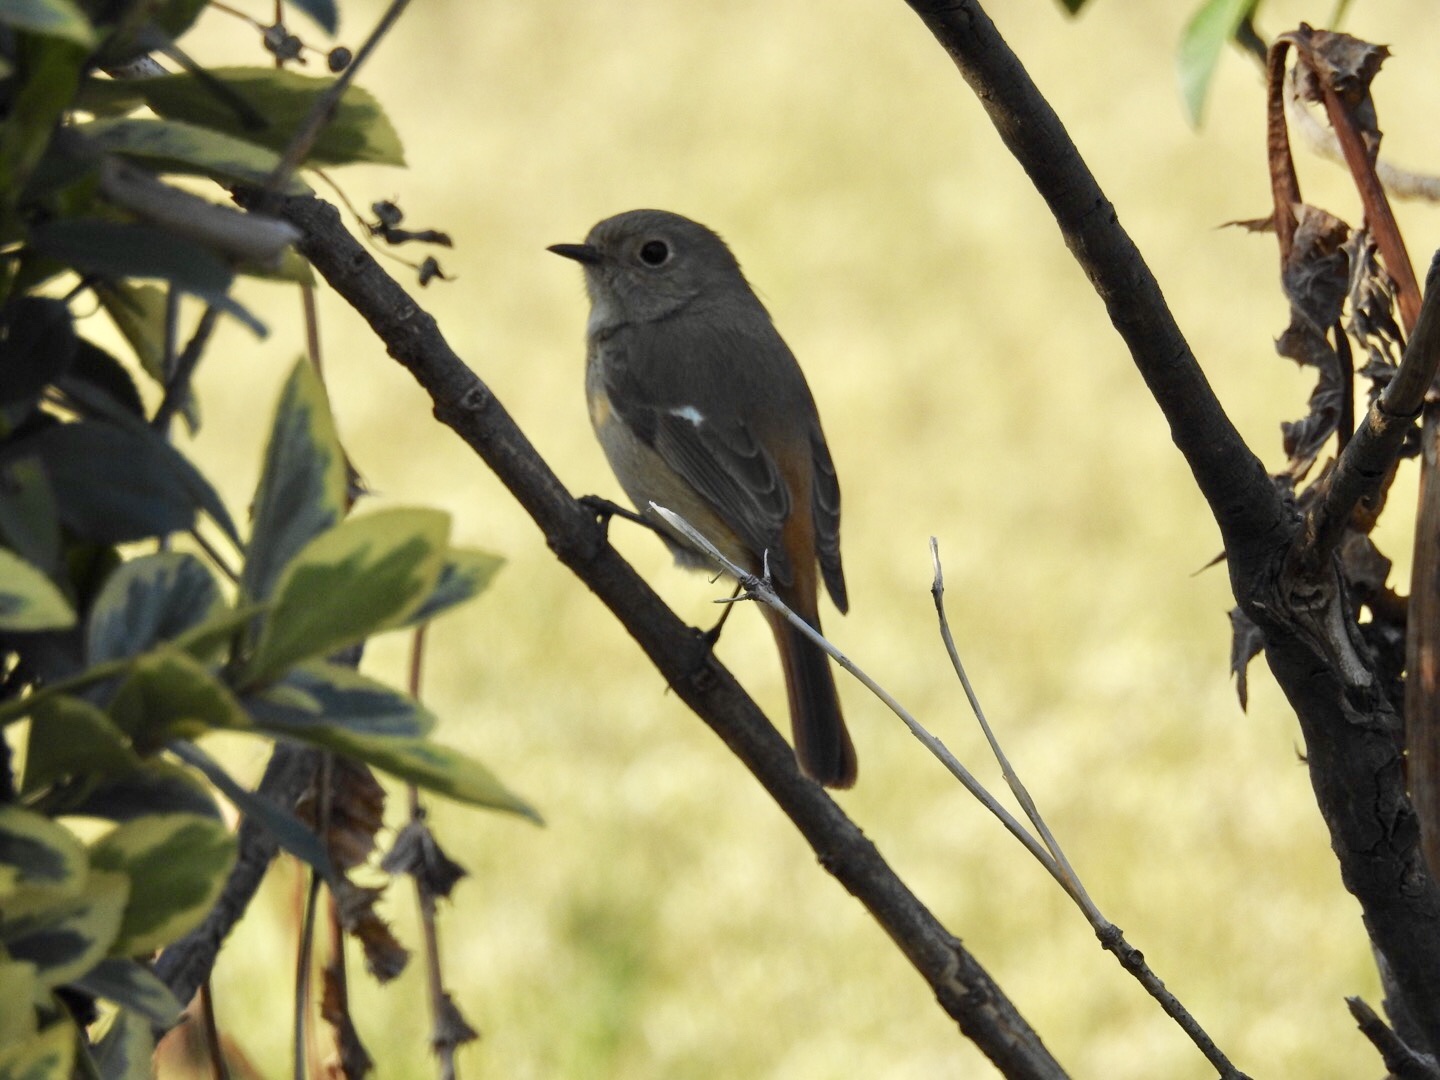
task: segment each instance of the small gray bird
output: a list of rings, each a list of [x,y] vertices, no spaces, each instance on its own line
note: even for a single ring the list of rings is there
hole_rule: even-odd
[[[656,210],[634,210],[594,225],[584,244],[556,244],[548,250],[581,263],[592,307],[588,321],[586,385],[590,418],[610,464],[626,494],[646,516],[652,501],[683,516],[729,558],[755,575],[767,569],[779,597],[818,631],[817,568],[835,605],[844,614],[848,606],[839,545],[840,489],[811,392],[793,355],[720,236],[683,216]],[[777,641],[786,681],[798,762],[809,777],[826,786],[846,788],[856,782],[856,762],[826,654],[769,607],[763,609]],[[667,544],[682,565],[705,567],[705,559],[667,529]]]

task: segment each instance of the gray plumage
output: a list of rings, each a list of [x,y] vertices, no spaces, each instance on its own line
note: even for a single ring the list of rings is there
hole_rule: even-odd
[[[592,307],[588,325],[586,385],[592,423],[621,485],[643,513],[651,500],[684,516],[735,562],[758,574],[765,561],[781,598],[817,629],[815,564],[840,612],[848,608],[839,544],[840,491],[812,396],[797,362],[723,241],[705,226],[666,211],[636,210],[607,219],[594,226],[583,245],[556,245],[550,250],[582,263]],[[854,783],[854,760],[824,653],[782,620],[771,618],[785,666],[800,762],[814,778],[837,787]],[[667,542],[683,562],[704,566],[702,558],[673,535]]]

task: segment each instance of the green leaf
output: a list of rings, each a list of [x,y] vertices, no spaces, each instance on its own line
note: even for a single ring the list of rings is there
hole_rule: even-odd
[[[217,609],[206,619],[175,639],[174,644],[196,659],[203,661],[212,660],[227,650],[244,627],[268,610],[269,604],[253,604],[235,608],[222,607]]]
[[[347,754],[437,793],[471,804],[518,813],[540,823],[540,816],[530,805],[508,790],[485,766],[451,749],[437,745],[425,737],[435,723],[432,714],[412,698],[341,665],[313,661],[295,668],[283,682],[246,701],[252,718],[259,730]]]
[[[1198,128],[1202,120],[1208,88],[1220,55],[1226,43],[1232,39],[1241,23],[1257,6],[1259,0],[1207,0],[1190,20],[1182,34],[1177,56],[1177,71],[1182,96],[1190,122]]]
[[[128,822],[158,813],[183,814],[207,817],[220,822],[222,817],[210,788],[189,770],[160,758],[144,759],[141,768],[104,779],[93,789],[72,804],[56,804],[55,811],[119,822]]]
[[[141,285],[122,280],[97,280],[94,284],[95,294],[120,332],[134,351],[143,371],[163,388],[167,383],[166,352],[167,305],[165,289],[154,285]],[[179,410],[193,435],[200,427],[199,407],[192,388],[187,387]],[[286,257],[295,254],[287,250]]]
[[[176,737],[192,737],[214,729],[243,728],[250,726],[248,716],[230,690],[191,656],[177,649],[161,647],[138,658],[109,705],[109,713],[116,726],[128,733],[142,752],[159,746]]]
[[[6,306],[0,314],[0,414],[4,431],[18,426],[33,410],[43,390],[70,365],[79,346],[69,309],[59,300],[29,296],[19,298]]]
[[[60,629],[73,625],[76,620],[75,614],[65,596],[41,570],[5,549],[0,548],[0,631],[32,631]]]
[[[225,298],[234,273],[222,259],[199,244],[157,226],[96,219],[55,220],[29,230],[29,247],[85,273],[98,274],[111,279],[144,278],[168,280],[183,290],[216,304]]]
[[[141,763],[122,733],[99,707],[79,697],[60,695],[46,699],[34,709],[27,745],[22,793],[29,795],[58,782],[89,778],[88,794],[100,777],[122,775],[139,768]]]
[[[434,588],[426,599],[407,621],[407,625],[421,624],[474,597],[485,590],[505,561],[503,557],[476,549],[451,548],[446,551],[442,570]]]
[[[166,299],[164,289],[153,285],[139,285],[124,281],[110,281],[97,284],[96,295],[118,329],[135,352],[143,370],[162,386],[165,382]]]
[[[236,67],[211,69],[207,72],[249,107],[242,111],[216,94],[199,77],[188,73],[125,81],[125,85],[113,89],[95,81],[87,86],[85,101],[101,107],[123,105],[138,95],[157,115],[234,135],[282,153],[319,98],[334,82],[333,77],[307,77],[287,69]],[[321,131],[304,165],[327,166],[363,162],[377,164],[404,165],[400,138],[373,96],[354,84],[344,93],[330,123]]]
[[[180,937],[199,923],[217,900],[235,857],[235,840],[223,824],[210,818],[184,814],[144,816],[117,827],[91,847],[92,867],[127,875],[130,882],[130,895],[113,955],[144,955]]]
[[[251,683],[273,680],[298,661],[325,655],[380,631],[402,624],[431,594],[443,566],[449,529],[449,515],[437,510],[395,508],[348,520],[315,538],[290,561],[276,586],[274,606],[265,621],[243,681]]]
[[[345,665],[313,660],[296,666],[278,683],[245,701],[253,722],[277,733],[307,738],[307,730],[318,727],[341,727],[358,735],[421,737],[434,728],[434,716],[415,698],[366,676]]]
[[[333,37],[338,29],[338,13],[334,0],[291,0],[291,5],[303,11],[313,19],[325,32]]]
[[[157,976],[145,966],[127,958],[111,957],[103,960],[73,984],[92,996],[116,1003],[126,1010],[132,1010],[156,1026],[167,1029],[179,1022],[184,1007]]]
[[[61,532],[55,496],[47,476],[36,459],[8,461],[0,465],[0,538],[19,555],[38,566],[53,578],[59,579],[63,569],[61,555]]]
[[[186,32],[207,5],[208,0],[148,0],[144,7],[131,10],[141,16],[138,20],[132,19],[123,24],[119,32],[106,40],[98,57],[100,67],[105,68],[130,62],[142,54],[154,51],[172,43]]]
[[[84,46],[59,38],[21,38],[21,51],[25,61],[26,76],[11,98],[4,123],[0,125],[0,238],[10,241],[15,225],[13,211],[32,174],[41,160],[65,110],[72,105],[88,50]]]
[[[56,495],[62,521],[81,537],[103,544],[124,543],[188,529],[194,522],[197,509],[203,509],[238,543],[232,521],[211,485],[173,446],[143,424],[120,425],[85,420],[55,425],[8,447],[7,460],[34,455],[41,460]]]
[[[88,662],[92,664],[139,655],[159,643],[170,641],[206,622],[224,606],[219,588],[208,568],[196,556],[183,552],[165,552],[132,559],[119,567],[108,578],[93,603],[87,623],[86,644]]]
[[[339,521],[345,508],[346,465],[323,384],[307,360],[298,361],[284,388],[271,429],[265,462],[253,502],[253,531],[241,579],[241,594],[254,601],[269,598],[284,568],[305,545]]]
[[[65,39],[82,46],[94,46],[95,38],[93,28],[83,12],[72,0],[8,0],[0,9],[0,22],[18,31]]]
[[[93,417],[113,417],[120,411],[139,420],[145,417],[144,405],[130,373],[115,357],[87,340],[81,339],[70,369],[57,379],[55,384],[67,397],[66,405]]]
[[[531,805],[512,792],[483,764],[454,750],[437,744],[425,738],[362,733],[340,726],[317,725],[288,730],[291,737],[350,756],[432,792],[472,805],[519,814],[538,824],[543,824],[543,819]]]
[[[0,1048],[5,1048],[33,1037],[38,1031],[38,1020],[34,1009],[25,1007],[25,1003],[48,998],[48,993],[37,983],[35,965],[23,962],[13,962],[0,956],[0,999],[8,1006],[0,1011]]]
[[[152,1024],[165,1029],[173,1025],[158,1023],[132,1011],[121,1010],[113,1015],[94,1047],[93,1056],[100,1080],[150,1080],[154,1075],[152,1063],[155,1049]]]
[[[80,1033],[70,1021],[64,1020],[51,1024],[38,1034],[22,1042],[0,1045],[0,1076],[7,1080],[71,1080],[74,1064],[75,1049],[80,1039]]]
[[[84,884],[87,862],[83,846],[73,833],[42,815],[13,805],[0,806],[0,902],[0,910],[8,907],[19,889],[31,893],[39,891],[58,897],[79,895]]]
[[[434,793],[473,805],[519,814],[538,824],[544,824],[540,814],[528,803],[512,792],[483,764],[456,751],[425,739],[359,735],[344,729],[325,729],[324,744]]]
[[[116,945],[131,885],[124,874],[96,870],[92,864],[79,895],[60,899],[27,894],[13,898],[6,906],[4,922],[0,922],[0,942],[11,957],[35,964],[39,983],[50,988],[72,982],[94,967]]]
[[[99,149],[148,163],[158,171],[211,177],[222,183],[244,182],[263,185],[282,158],[278,152],[226,133],[182,121],[139,117],[96,120],[73,129],[93,142]],[[281,189],[287,194],[296,195],[310,193],[310,186],[292,177]]]

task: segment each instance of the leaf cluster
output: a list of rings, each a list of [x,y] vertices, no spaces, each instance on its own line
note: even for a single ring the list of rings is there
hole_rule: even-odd
[[[424,508],[390,508],[349,518],[349,469],[321,381],[307,361],[296,364],[274,413],[247,530],[240,529],[213,485],[168,438],[173,415],[201,422],[190,379],[222,311],[264,330],[229,294],[238,273],[308,282],[292,225],[204,198],[183,185],[198,179],[291,193],[309,190],[284,162],[336,81],[272,67],[200,69],[175,43],[207,5],[196,0],[125,3],[25,0],[0,7],[0,553],[0,1056],[0,1077],[148,1076],[152,1029],[173,1025],[182,1007],[143,961],[197,926],[219,898],[237,851],[219,797],[260,823],[347,896],[346,866],[307,824],[246,790],[196,743],[212,731],[339,752],[422,787],[479,806],[539,817],[480,763],[432,740],[436,718],[412,696],[368,677],[337,656],[381,632],[417,628],[483,591],[502,562],[496,555],[451,545],[449,515]],[[371,95],[350,85],[309,143],[301,164],[403,163],[398,137]],[[120,356],[82,334],[76,314],[100,306],[131,352]],[[207,305],[187,345],[180,347],[180,297]],[[154,52],[172,59],[180,73],[136,75],[135,63]],[[297,4],[329,32],[336,16],[329,0]],[[298,38],[266,32],[298,57]]]
[[[296,232],[272,219],[209,201],[173,183],[174,177],[202,177],[227,186],[249,184],[290,192],[309,190],[282,167],[283,156],[336,80],[329,76],[309,76],[279,67],[200,68],[174,44],[206,6],[193,0],[78,6],[70,0],[29,0],[0,9],[0,220],[0,302],[37,287],[69,269],[108,292],[126,279],[158,279],[261,327],[227,292],[237,273],[308,280],[308,268],[289,249]],[[302,163],[320,167],[355,163],[404,164],[399,137],[372,95],[351,84],[340,97]],[[145,359],[153,359],[156,343],[137,334],[140,326],[153,326],[154,295],[120,288],[118,295],[100,296]],[[186,69],[176,73],[143,67],[145,54],[154,51],[173,57]],[[303,7],[333,28],[334,10],[327,0],[312,0]]]

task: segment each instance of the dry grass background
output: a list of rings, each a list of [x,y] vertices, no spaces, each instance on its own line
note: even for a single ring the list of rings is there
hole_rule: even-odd
[[[1341,888],[1298,756],[1298,730],[1261,664],[1243,716],[1229,679],[1224,571],[1194,572],[1218,552],[1217,533],[1164,424],[1047,214],[942,52],[903,3],[643,0],[417,3],[363,76],[405,136],[410,170],[344,170],[338,177],[357,204],[397,195],[412,225],[446,228],[458,243],[443,265],[458,278],[419,297],[575,493],[618,494],[584,418],[580,376],[585,305],[577,268],[544,252],[613,212],[649,204],[696,216],[726,235],[810,376],[842,480],[851,615],[826,617],[832,637],[998,787],[934,630],[926,538],[940,537],[956,637],[994,723],[1094,896],[1243,1069],[1268,1077],[1341,1078],[1380,1072],[1343,1008],[1343,994],[1379,995],[1356,905]],[[425,399],[344,307],[323,300],[326,369],[347,446],[382,502],[447,507],[460,541],[504,553],[510,563],[489,596],[436,626],[425,687],[447,740],[481,757],[547,814],[548,828],[438,803],[434,823],[470,872],[441,926],[450,985],[485,1039],[461,1055],[464,1075],[512,1078],[981,1077],[993,1075],[858,904],[838,888],[723,747],[670,694],[598,603],[550,557],[531,524],[478,462],[432,420]],[[1174,87],[1173,48],[1192,4],[1099,1],[1076,22],[1049,0],[1012,0],[991,12],[1062,117],[1160,279],[1195,352],[1251,445],[1277,465],[1279,420],[1300,415],[1310,385],[1270,347],[1285,320],[1272,242],[1216,226],[1267,212],[1261,83],[1247,60],[1225,57],[1202,132],[1186,127]],[[1213,1076],[1182,1036],[1111,960],[1045,876],[858,685],[841,683],[861,762],[861,784],[839,800],[937,914],[980,957],[1074,1075],[1127,1079]],[[268,342],[229,327],[200,374],[207,426],[192,449],[238,510],[249,499],[278,382],[298,351],[297,300],[272,285],[248,293],[275,323]],[[292,893],[279,879],[263,895],[215,973],[221,1020],[273,1076],[284,1074]],[[1425,0],[1354,4],[1349,28],[1396,49],[1377,86],[1387,151],[1413,164],[1433,145],[1437,25]],[[431,1076],[419,970],[383,991],[359,990],[356,1011],[383,1078]],[[672,569],[654,538],[617,524],[615,540],[688,620],[708,624],[719,587]],[[769,635],[754,612],[736,613],[719,653],[774,716],[784,695]],[[1352,219],[1355,206],[1337,169],[1302,160],[1307,196]],[[248,44],[238,22],[209,14],[195,51],[231,62]],[[1266,5],[1266,32],[1330,16],[1324,1]],[[1434,212],[1407,207],[1401,221],[1423,266],[1435,232]],[[378,0],[344,4],[344,41],[356,44],[380,11]],[[374,647],[369,669],[400,679],[403,642]],[[411,900],[400,891],[387,910],[415,942]],[[1404,520],[1385,534],[1404,573]],[[1391,516],[1404,519],[1414,496],[1402,483]],[[235,749],[237,769],[259,769],[252,749]]]

